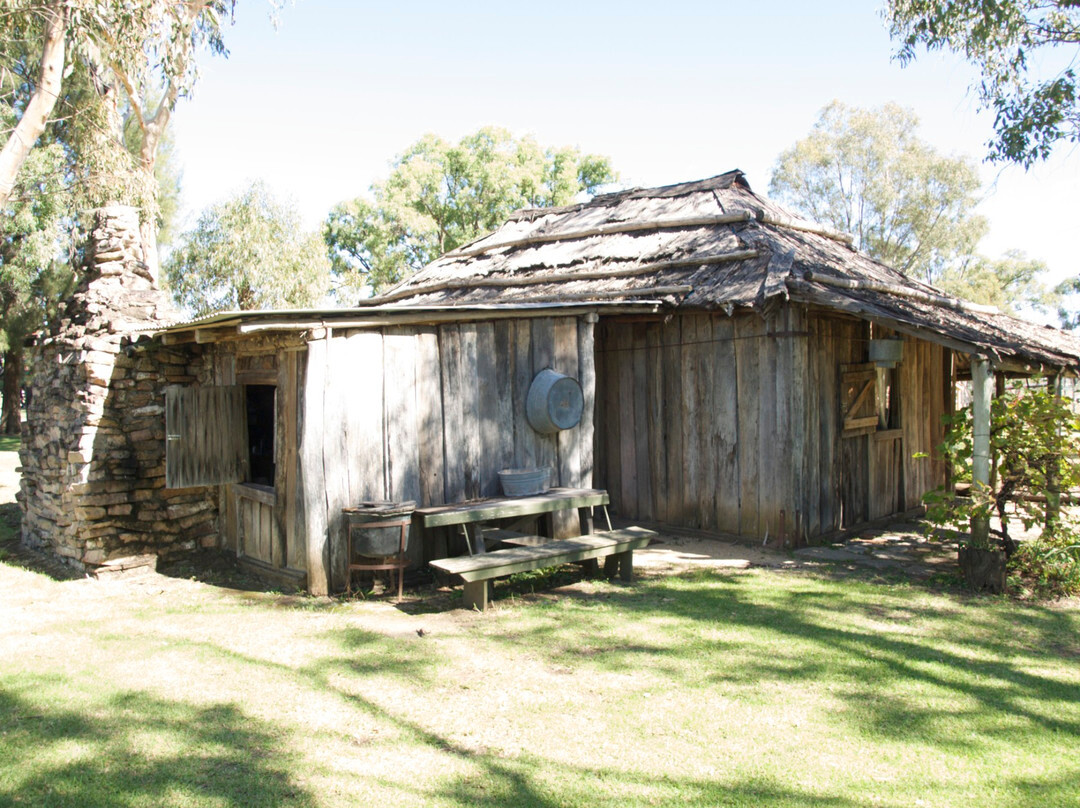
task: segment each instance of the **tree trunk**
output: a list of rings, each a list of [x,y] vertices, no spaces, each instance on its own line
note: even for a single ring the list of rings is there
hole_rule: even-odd
[[[23,373],[23,355],[22,346],[7,351],[4,355],[2,406],[0,406],[0,433],[7,435],[16,435],[21,433],[21,397]]]
[[[19,122],[10,135],[0,154],[0,207],[5,206],[15,186],[18,174],[29,153],[44,130],[61,91],[62,77],[65,60],[66,31],[69,12],[67,0],[55,0],[42,10],[46,19],[40,76],[36,87]]]

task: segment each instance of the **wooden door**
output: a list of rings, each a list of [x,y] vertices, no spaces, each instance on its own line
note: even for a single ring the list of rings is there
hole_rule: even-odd
[[[902,430],[887,428],[890,417],[883,399],[878,396],[883,371],[879,371],[873,364],[841,365],[840,407],[843,426],[841,437],[841,527],[847,528],[902,511],[903,473],[903,449]]]
[[[840,411],[842,424],[840,453],[841,461],[841,528],[847,528],[867,522],[870,518],[871,506],[870,482],[871,476],[871,441],[878,424],[876,408],[876,370],[873,364],[841,365]]]

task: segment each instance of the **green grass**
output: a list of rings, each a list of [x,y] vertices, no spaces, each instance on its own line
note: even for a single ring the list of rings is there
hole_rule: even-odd
[[[10,451],[15,452],[19,451],[21,438],[19,435],[0,435],[0,452]]]
[[[347,806],[365,804],[444,806],[1059,806],[1080,804],[1080,611],[936,594],[912,587],[763,571],[658,577],[625,586],[592,582],[530,600],[502,599],[490,613],[405,614],[384,602],[348,603],[312,611],[305,599],[228,591],[188,581],[139,584],[62,583],[0,565],[0,805],[69,806]]]

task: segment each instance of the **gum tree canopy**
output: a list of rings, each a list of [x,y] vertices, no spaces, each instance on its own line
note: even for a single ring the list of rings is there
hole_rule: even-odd
[[[1048,157],[1057,142],[1080,142],[1080,117],[1074,61],[1080,51],[1080,2],[1068,0],[889,0],[885,13],[891,37],[901,44],[896,56],[904,65],[914,60],[919,49],[952,51],[962,56],[979,70],[981,77],[973,86],[982,104],[995,112],[995,137],[987,144],[990,161],[1017,163],[1027,167]]]
[[[331,210],[323,230],[339,287],[339,297],[357,296],[366,288],[376,291],[413,273],[438,256],[495,229],[517,208],[568,205],[581,193],[592,194],[600,186],[616,180],[607,158],[581,153],[575,148],[543,149],[530,137],[516,138],[504,129],[487,127],[452,144],[432,134],[421,138],[395,160],[389,178],[372,186],[372,199],[358,198],[338,204]]]
[[[974,213],[981,185],[976,166],[971,161],[942,155],[917,135],[918,120],[913,111],[891,103],[875,109],[851,108],[835,100],[822,110],[810,133],[780,155],[771,178],[770,194],[817,221],[854,236],[859,250],[931,285],[973,249],[986,230],[986,221]]]
[[[318,302],[328,289],[329,267],[324,245],[316,233],[303,233],[299,213],[293,205],[278,202],[262,182],[255,182],[238,194],[205,210],[200,216],[194,229],[180,235],[164,267],[169,286],[177,303],[198,316],[226,310],[244,310],[310,306]]]
[[[91,179],[109,199],[134,204],[142,209],[144,251],[153,272],[157,264],[155,228],[157,198],[154,171],[157,151],[177,99],[189,93],[197,77],[194,55],[202,46],[218,54],[226,53],[221,36],[222,21],[232,15],[234,0],[7,0],[0,16],[0,74],[5,103],[15,112],[15,125],[0,132],[0,207],[4,207],[15,188],[21,168],[49,125],[58,103],[71,105],[64,112],[68,128],[80,135],[79,147],[85,157],[101,161]],[[125,118],[139,129],[138,150],[133,160],[124,147]],[[82,98],[73,98],[67,85],[72,76],[80,77]],[[96,117],[83,122],[82,113]]]

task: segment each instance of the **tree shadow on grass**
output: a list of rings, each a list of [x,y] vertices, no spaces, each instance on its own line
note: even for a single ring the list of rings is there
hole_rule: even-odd
[[[688,670],[717,684],[753,688],[765,681],[835,685],[832,695],[848,702],[851,708],[836,719],[852,723],[851,729],[871,737],[904,737],[945,747],[977,747],[983,738],[1022,741],[1049,733],[1080,740],[1075,678],[1064,674],[1075,657],[1080,616],[1059,610],[975,602],[938,612],[940,605],[909,591],[877,590],[868,584],[842,588],[808,576],[768,591],[750,583],[744,575],[695,572],[553,603],[546,614],[541,607],[527,625],[495,626],[490,636],[497,641],[543,647],[555,662],[573,669],[593,667],[610,671],[631,671],[645,666],[659,676],[686,677]],[[611,632],[610,610],[623,616]],[[918,620],[920,630],[907,634],[904,626]],[[879,683],[897,684],[901,692],[892,694]],[[651,635],[642,626],[667,626]]]
[[[194,801],[226,806],[316,806],[317,800],[291,780],[291,762],[276,727],[248,716],[229,703],[200,706],[163,700],[142,692],[126,692],[79,708],[46,706],[35,690],[53,691],[55,683],[29,679],[18,689],[0,690],[0,750],[0,804],[92,808],[120,808],[124,806],[185,804]]]

